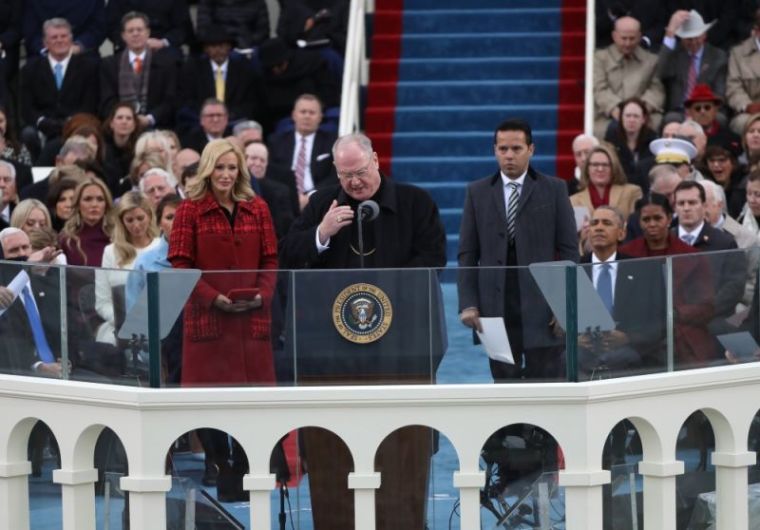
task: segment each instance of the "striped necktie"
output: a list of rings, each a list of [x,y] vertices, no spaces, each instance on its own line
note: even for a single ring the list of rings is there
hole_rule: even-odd
[[[305,193],[305,185],[304,185],[306,166],[306,137],[298,134],[296,138],[300,138],[300,145],[298,149],[295,168],[294,169],[296,180],[296,186],[299,193]]]
[[[516,227],[516,216],[519,198],[519,184],[511,181],[508,185],[510,188],[510,193],[507,206],[507,230],[510,242],[515,239]]]

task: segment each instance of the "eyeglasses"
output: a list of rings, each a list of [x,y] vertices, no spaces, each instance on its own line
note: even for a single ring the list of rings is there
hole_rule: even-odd
[[[704,104],[692,104],[690,108],[694,109],[695,112],[709,111],[713,109],[714,105],[710,103],[706,103]]]
[[[592,163],[589,163],[589,168],[594,170],[607,169],[611,167],[611,164],[606,162],[596,162]]]
[[[355,178],[362,180],[366,179],[369,175],[369,170],[372,160],[370,160],[366,166],[355,171],[351,172],[338,172],[338,178],[343,181],[349,181]]]

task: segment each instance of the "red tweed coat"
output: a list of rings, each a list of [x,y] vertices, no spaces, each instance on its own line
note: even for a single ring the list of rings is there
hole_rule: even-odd
[[[270,307],[276,279],[277,259],[277,242],[270,214],[265,202],[258,197],[237,203],[237,214],[232,228],[221,207],[209,191],[201,200],[184,200],[177,210],[170,238],[168,258],[174,268],[193,268],[205,271],[185,306],[184,323],[182,381],[183,385],[250,384],[272,384],[275,379],[270,337],[271,312]],[[221,311],[212,305],[218,294],[226,294],[233,288],[259,288],[263,299],[263,307],[247,312],[234,314]]]

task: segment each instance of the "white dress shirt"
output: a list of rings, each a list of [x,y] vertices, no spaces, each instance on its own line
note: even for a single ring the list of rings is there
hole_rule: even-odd
[[[508,185],[511,183],[515,183],[519,186],[517,190],[518,196],[522,193],[525,179],[527,174],[527,169],[521,176],[516,179],[511,179],[501,171],[501,177],[503,184],[504,201],[505,209],[509,206],[509,199],[512,192],[512,187]]]
[[[693,236],[692,240],[691,245],[694,245],[697,241],[697,239],[703,228],[705,222],[701,222],[694,230],[690,231],[685,230],[682,225],[679,224],[678,229],[678,237],[683,241],[685,235],[689,235]]]

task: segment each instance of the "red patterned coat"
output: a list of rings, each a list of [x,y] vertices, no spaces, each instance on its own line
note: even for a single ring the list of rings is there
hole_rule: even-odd
[[[276,279],[277,259],[277,242],[270,213],[264,201],[257,197],[247,201],[238,202],[233,228],[221,207],[210,192],[197,201],[184,200],[177,210],[170,239],[168,258],[174,268],[193,268],[205,271],[185,306],[184,323],[182,385],[255,384],[269,384],[275,381],[270,335],[271,316],[270,309]],[[226,294],[234,288],[260,288],[263,301],[262,308],[242,313],[226,313],[214,307],[213,303],[218,294]]]

